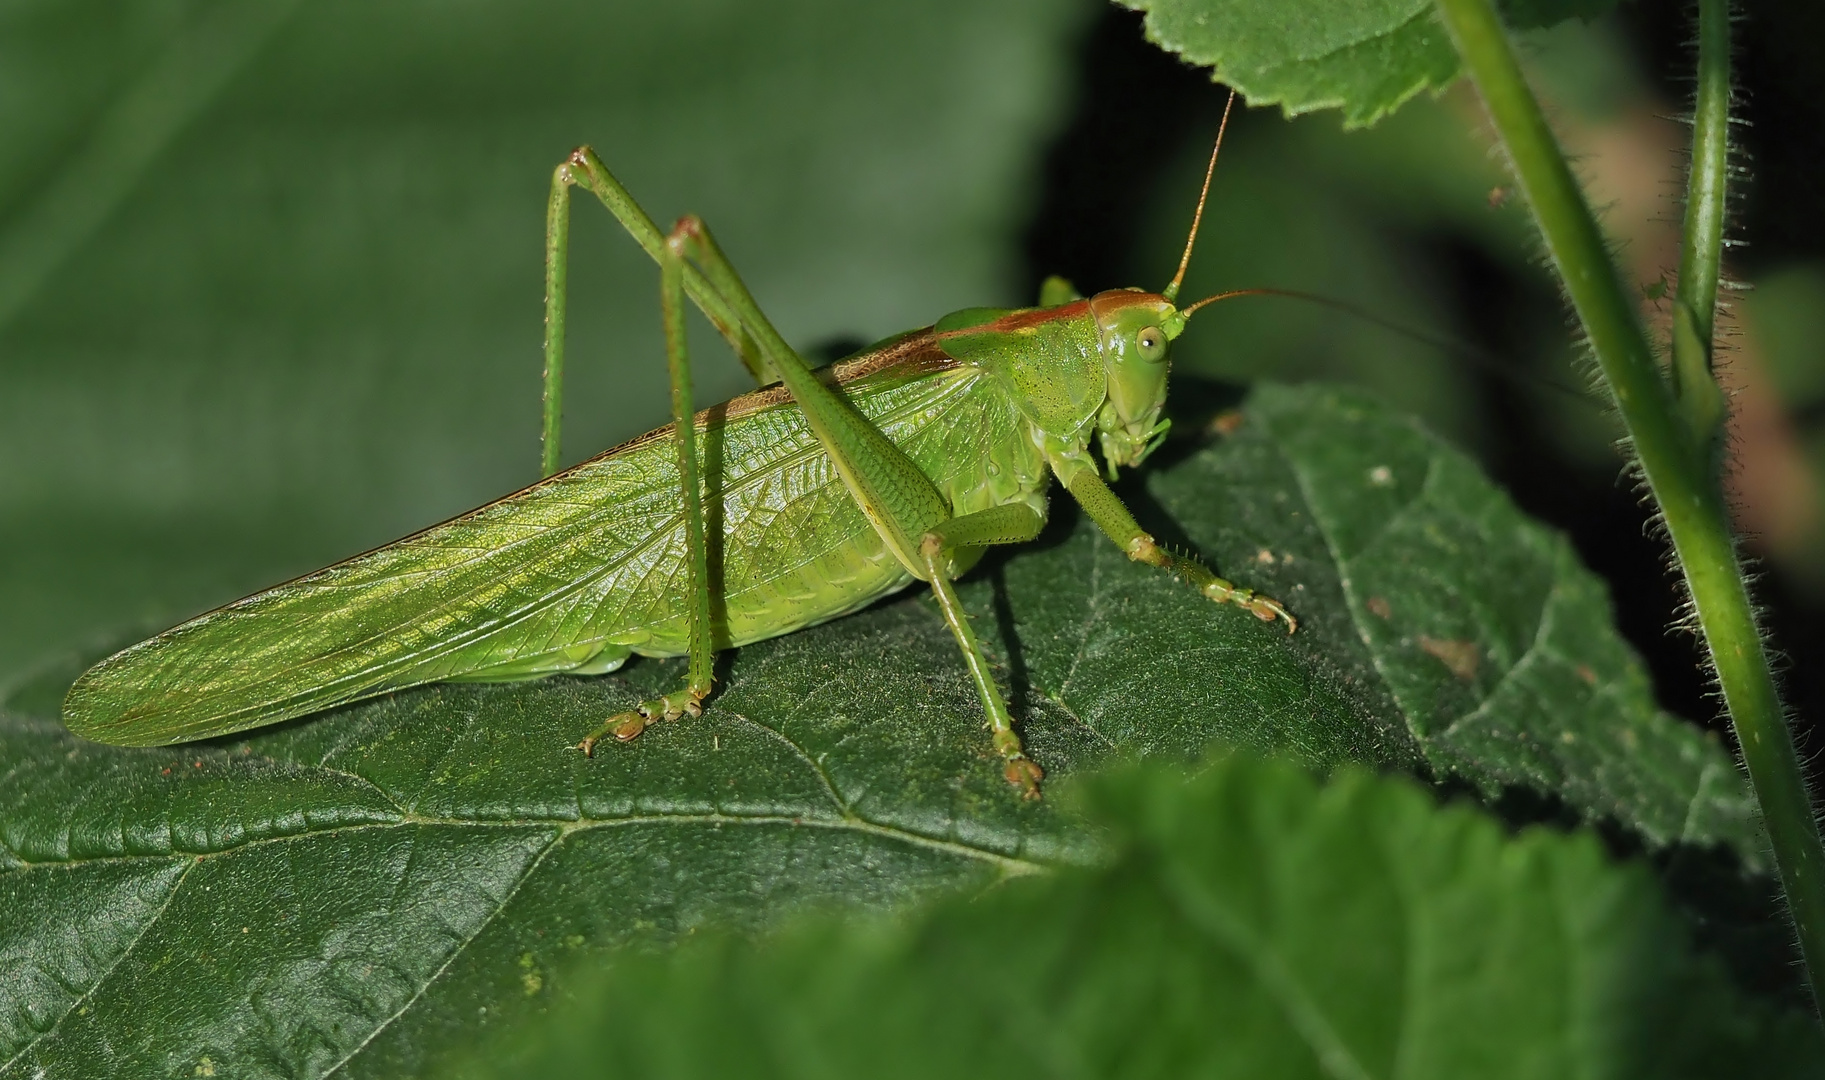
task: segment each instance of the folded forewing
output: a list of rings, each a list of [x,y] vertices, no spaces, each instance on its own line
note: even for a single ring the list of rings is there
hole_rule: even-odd
[[[609,643],[662,653],[674,651],[648,638],[674,631],[685,572],[674,443],[667,427],[441,525],[210,612],[118,653],[81,676],[65,700],[65,723],[82,737],[123,745],[156,745],[236,732],[397,689],[567,649],[585,653],[592,644]],[[766,496],[793,475],[791,499],[814,517],[847,507],[846,497],[794,405],[764,393],[749,404],[699,414],[699,424],[720,459],[708,482],[745,520],[723,523],[731,530],[759,526],[771,512]],[[880,370],[845,386],[857,406],[891,434],[906,437],[968,391],[974,372],[955,368],[908,376]]]

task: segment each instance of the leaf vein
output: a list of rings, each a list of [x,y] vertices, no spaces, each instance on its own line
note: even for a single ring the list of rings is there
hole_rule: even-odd
[[[1386,668],[1384,658],[1369,639],[1350,572],[1350,562],[1343,554],[1334,536],[1319,513],[1309,478],[1299,464],[1278,439],[1270,439],[1274,452],[1287,466],[1315,528],[1337,570],[1339,586],[1344,594],[1352,625],[1364,647],[1372,667],[1400,716],[1402,724],[1414,746],[1423,750],[1426,741],[1416,730],[1410,711],[1400,697]]]
[[[104,984],[134,950],[167,910],[189,875],[203,859],[199,856],[193,858],[173,882],[166,897],[157,910],[148,917],[133,939],[93,982],[87,991],[75,998],[52,1025],[26,1042],[12,1057],[0,1065],[0,1073],[5,1073],[34,1046],[55,1034],[65,1019],[71,1015]],[[172,856],[163,856],[166,860]]]
[[[1475,708],[1453,719],[1437,737],[1441,740],[1449,740],[1456,734],[1460,726],[1483,715],[1506,686],[1517,679],[1524,669],[1530,668],[1537,659],[1547,654],[1546,642],[1553,625],[1554,602],[1562,590],[1559,581],[1555,580],[1540,608],[1540,617],[1533,637],[1523,654],[1508,667]]]
[[[1083,718],[1079,713],[1060,696],[1048,694],[1046,699],[1060,709],[1072,720],[1087,730],[1099,741],[1112,750],[1119,752],[1120,748],[1109,736]]]
[[[560,829],[531,861],[495,907],[456,948],[452,949],[444,961],[397,1010],[383,1020],[344,1056],[322,1074],[326,1078],[336,1073],[423,997],[427,991],[512,902],[526,881],[530,879],[545,859],[563,840],[567,833]]]
[[[993,863],[1013,875],[1043,872],[1050,867],[1045,863],[1006,855],[975,846],[853,816],[836,819],[821,819],[788,814],[652,813],[611,818],[527,817],[493,820],[406,815],[398,820],[339,826],[257,838],[210,851],[180,851],[36,861],[21,860],[23,865],[0,873],[0,877],[37,870],[77,866],[123,864],[186,857],[200,860],[222,857],[267,844],[288,843],[324,835],[429,825],[480,829],[554,825],[571,832],[588,829],[649,825],[781,825],[856,831]]]
[[[821,782],[827,794],[840,814],[847,816],[851,813],[851,803],[845,800],[827,771],[820,762],[816,761],[802,746],[779,730],[738,712],[730,711],[727,715],[767,733],[777,739],[798,756]]]
[[[1260,929],[1246,926],[1194,883],[1184,880],[1185,872],[1165,874],[1166,895],[1191,924],[1239,959],[1252,971],[1255,977],[1311,1051],[1322,1069],[1329,1075],[1350,1080],[1374,1080],[1368,1069],[1359,1061],[1287,965],[1267,941],[1256,941]]]

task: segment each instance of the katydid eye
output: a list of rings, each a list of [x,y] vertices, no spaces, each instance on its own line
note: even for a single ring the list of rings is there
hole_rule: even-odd
[[[1142,358],[1151,361],[1157,361],[1163,358],[1166,348],[1166,337],[1159,327],[1147,327],[1140,331],[1136,339],[1137,350]]]

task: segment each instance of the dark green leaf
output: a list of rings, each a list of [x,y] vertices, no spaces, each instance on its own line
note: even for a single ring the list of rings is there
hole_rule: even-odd
[[[210,1062],[253,1075],[400,1075],[434,1060],[456,1036],[516,1018],[546,1001],[554,968],[633,942],[667,941],[707,925],[763,926],[805,903],[878,905],[1091,860],[1098,840],[1054,800],[1026,803],[1000,777],[955,647],[931,602],[915,595],[824,626],[739,650],[705,718],[663,726],[587,761],[567,748],[609,714],[677,682],[677,664],[636,663],[624,677],[414,691],[230,742],[128,751],[76,742],[50,720],[0,719],[0,844],[7,909],[41,914],[0,926],[0,951],[22,975],[5,986],[0,1076],[174,1075]],[[1320,767],[1360,761],[1462,775],[1489,791],[1518,784],[1639,832],[1648,843],[1725,844],[1753,862],[1760,850],[1738,776],[1717,744],[1655,710],[1639,666],[1609,627],[1604,592],[1560,537],[1529,522],[1463,458],[1411,423],[1335,390],[1263,388],[1236,436],[1155,473],[1129,496],[1165,538],[1179,530],[1237,581],[1279,595],[1304,621],[1297,636],[1209,602],[1124,557],[1084,522],[980,575],[964,589],[1014,688],[1033,755],[1056,777],[1125,756],[1195,757],[1212,739],[1295,756]]]
[[[1208,735],[1328,766],[1345,760],[1382,762],[1459,774],[1489,793],[1517,785],[1562,799],[1582,815],[1619,820],[1653,843],[1729,844],[1754,864],[1762,854],[1750,802],[1733,761],[1715,740],[1657,709],[1644,671],[1611,625],[1607,593],[1561,536],[1530,521],[1463,456],[1415,425],[1350,392],[1265,386],[1254,395],[1246,422],[1228,443],[1149,479],[1161,529],[1178,528],[1234,580],[1277,596],[1302,618],[1300,634],[1284,642],[1257,635],[1194,636],[1197,604],[1083,528],[1058,547],[1010,561],[1005,573],[1022,666],[1041,701],[1065,709],[1118,748],[1180,753]]]
[[[690,943],[671,956],[626,955],[611,968],[574,973],[575,999],[488,1050],[489,1066],[458,1070],[464,1076],[610,1077],[1255,1077],[1791,1077],[1825,1075],[1825,1042],[1803,1014],[1773,1015],[1738,999],[1716,965],[1697,959],[1644,871],[1610,865],[1593,838],[1536,831],[1511,839],[1492,821],[1465,808],[1439,809],[1416,787],[1349,769],[1323,788],[1291,766],[1230,758],[1187,783],[1157,768],[1100,779],[1092,790],[1098,818],[1123,837],[1109,865],[1008,886],[987,897],[945,903],[909,922],[810,921],[759,945],[726,936]]]
[[[1440,91],[1457,77],[1460,69],[1449,38],[1434,16],[1432,0],[1118,0],[1145,13],[1147,38],[1194,64],[1212,69],[1212,78],[1236,89],[1251,104],[1279,104],[1289,116],[1325,108],[1341,108],[1346,126],[1371,125],[1421,91]],[[1575,15],[1589,18],[1613,6],[1614,0],[1512,0],[1503,6],[1513,26],[1546,26]]]

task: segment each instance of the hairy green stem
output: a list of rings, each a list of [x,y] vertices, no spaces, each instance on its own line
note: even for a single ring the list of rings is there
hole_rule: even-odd
[[[1713,338],[1714,313],[1719,285],[1722,241],[1725,226],[1731,84],[1728,0],[1700,0],[1699,55],[1692,155],[1678,281],[1678,296],[1691,308],[1701,339],[1708,344]]]
[[[1716,453],[1727,404],[1712,375],[1712,347],[1727,196],[1730,98],[1729,0],[1701,0],[1697,97],[1693,119],[1694,135],[1672,332],[1673,376],[1682,412],[1697,447],[1709,459]]]
[[[1785,720],[1730,531],[1725,502],[1707,450],[1660,373],[1633,303],[1608,255],[1600,230],[1523,76],[1491,0],[1437,0],[1464,65],[1474,79],[1630,435],[1642,470],[1664,517],[1762,812],[1817,1004],[1820,992],[1814,966],[1825,961],[1825,858],[1803,773]],[[1687,237],[1688,249],[1706,245],[1706,254],[1693,254],[1694,281],[1681,281],[1681,298],[1700,288],[1708,273],[1712,298],[1699,311],[1708,344],[1721,236],[1722,167],[1704,183],[1708,206],[1697,211],[1710,236]],[[1707,0],[1704,45],[1710,61],[1701,78],[1715,77],[1728,43],[1722,0]],[[1702,146],[1695,174],[1724,152],[1722,146]],[[1710,137],[1721,142],[1728,122],[1724,114]],[[1728,93],[1727,68],[1717,91]]]

